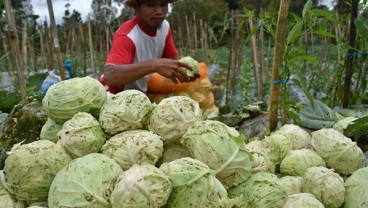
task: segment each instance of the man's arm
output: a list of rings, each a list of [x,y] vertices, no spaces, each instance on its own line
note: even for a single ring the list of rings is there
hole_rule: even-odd
[[[190,81],[188,75],[187,77],[186,72],[181,69],[183,67],[191,70],[193,69],[189,65],[179,61],[175,59],[160,58],[156,59],[152,59],[138,63],[132,64],[112,65],[106,64],[105,69],[104,76],[105,84],[112,86],[116,86],[125,85],[135,81],[135,80],[139,79],[148,74],[155,73],[155,72],[161,75],[170,79],[175,83],[182,82],[186,82]]]

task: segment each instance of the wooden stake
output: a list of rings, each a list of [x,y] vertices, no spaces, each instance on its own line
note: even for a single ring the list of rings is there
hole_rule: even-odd
[[[269,118],[269,129],[272,131],[277,128],[278,120],[279,99],[280,95],[280,83],[275,83],[280,80],[279,69],[280,66],[283,62],[283,58],[284,48],[286,40],[287,28],[287,20],[289,3],[288,0],[281,0],[280,5],[278,16],[277,27],[275,41],[274,56],[272,70],[272,80],[271,87],[270,104],[269,109],[270,113]]]
[[[12,48],[15,58],[17,67],[19,88],[21,97],[24,102],[26,98],[26,84],[24,76],[24,65],[23,61],[19,47],[19,43],[16,26],[14,17],[12,11],[11,3],[10,0],[5,0],[5,7],[7,20],[9,27],[9,34],[11,41]]]

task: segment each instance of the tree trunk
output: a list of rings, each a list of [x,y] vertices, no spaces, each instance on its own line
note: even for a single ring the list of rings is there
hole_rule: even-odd
[[[18,80],[20,93],[21,96],[23,101],[27,100],[26,99],[26,84],[24,76],[24,65],[23,61],[19,47],[19,43],[16,26],[13,14],[10,0],[4,0],[5,8],[8,26],[9,26],[9,36],[11,40],[12,48],[14,54],[17,67]]]
[[[353,73],[353,63],[355,59],[355,55],[356,51],[355,49],[356,35],[356,28],[354,22],[357,16],[358,12],[358,0],[352,0],[351,17],[350,21],[349,38],[349,42],[350,48],[348,51],[348,53],[346,65],[346,69],[344,87],[343,108],[347,108],[349,105],[351,86],[351,81]]]
[[[263,97],[263,92],[261,80],[261,75],[259,70],[259,66],[258,61],[259,63],[258,57],[257,44],[256,35],[252,35],[250,43],[251,43],[251,50],[253,67],[254,75],[256,83],[257,91],[258,101],[262,101]],[[249,22],[250,31],[253,31],[253,21],[250,17]]]
[[[22,28],[22,48],[23,62],[25,67],[24,68],[24,73],[27,74],[29,73],[29,70],[27,69],[28,63],[27,56],[28,58],[27,43],[27,38],[28,40],[27,33],[27,27],[28,27],[27,23],[27,19],[26,18],[22,20],[23,27]]]
[[[94,51],[92,37],[91,21],[89,18],[87,25],[88,23],[88,30],[89,42],[90,58],[91,67],[95,74],[97,74],[97,70],[95,66],[94,59]]]
[[[58,38],[56,24],[53,9],[52,2],[51,0],[47,0],[47,2],[50,18],[51,35],[52,39],[53,47],[55,54],[56,61],[56,65],[59,71],[61,80],[65,80],[65,73],[61,59],[61,52]]]
[[[270,99],[270,104],[269,109],[270,113],[269,120],[269,129],[272,131],[277,128],[278,120],[279,99],[280,95],[280,83],[276,83],[280,80],[279,69],[280,66],[283,62],[283,56],[284,48],[286,40],[287,28],[287,20],[289,3],[288,0],[281,0],[280,5],[278,16],[277,27],[275,41],[274,56],[272,70],[272,79]]]

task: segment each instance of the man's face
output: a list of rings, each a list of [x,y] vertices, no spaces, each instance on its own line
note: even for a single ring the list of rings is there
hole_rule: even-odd
[[[168,12],[168,2],[165,0],[146,0],[142,2],[142,3],[137,9],[136,13],[141,22],[145,28],[152,31],[156,31],[161,25],[164,20],[165,19]]]

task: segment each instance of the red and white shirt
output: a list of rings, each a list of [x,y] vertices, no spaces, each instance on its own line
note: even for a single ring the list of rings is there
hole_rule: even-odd
[[[141,24],[139,24],[139,19],[136,17],[133,18],[123,23],[113,36],[113,40],[112,47],[107,57],[105,65],[119,65],[136,63],[155,58],[173,58],[179,54],[174,42],[170,26],[167,20],[164,20],[161,26],[156,32],[152,32],[145,30]],[[147,93],[147,81],[150,75],[146,75],[132,83],[125,85],[124,89],[136,89]],[[117,93],[119,87],[111,86],[106,89],[113,93]]]

